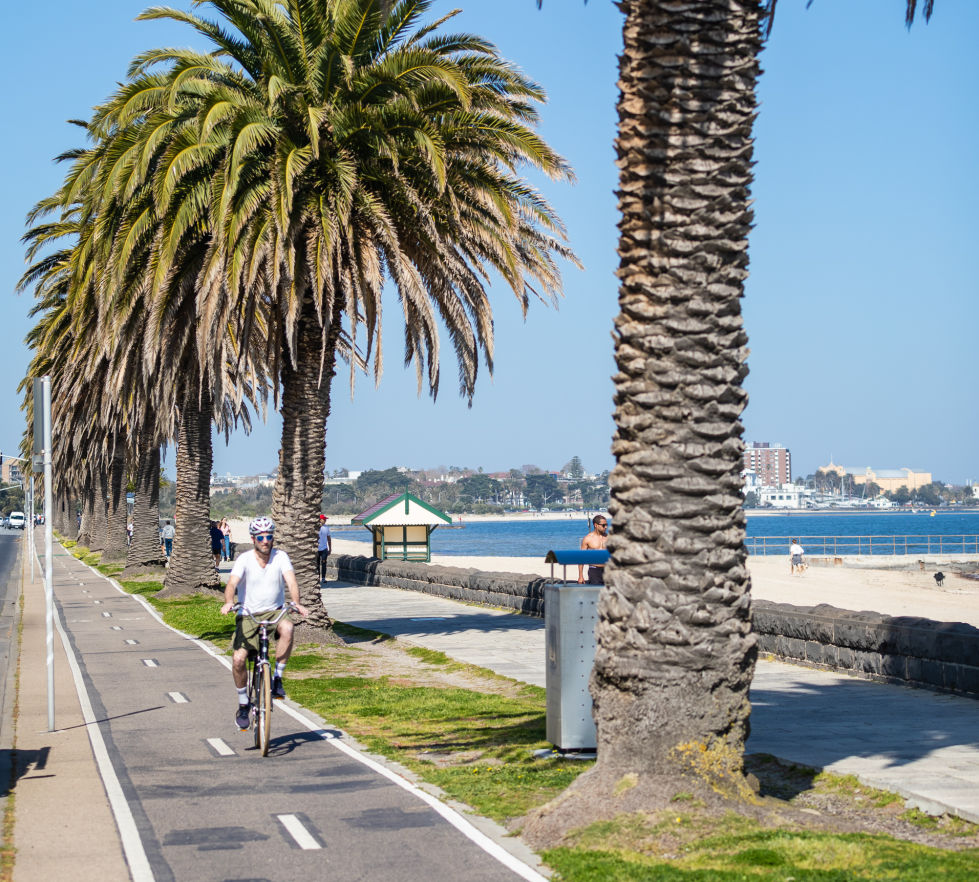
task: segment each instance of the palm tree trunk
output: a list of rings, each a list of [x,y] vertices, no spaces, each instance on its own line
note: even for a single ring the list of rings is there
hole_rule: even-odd
[[[175,536],[172,555],[165,579],[165,590],[157,596],[172,596],[190,593],[203,589],[220,588],[220,580],[215,571],[209,536],[210,476],[213,460],[211,427],[213,408],[211,393],[206,383],[199,395],[195,370],[182,397],[177,443],[176,464]]]
[[[740,471],[742,467],[741,415],[747,399],[741,383],[748,370],[740,303],[747,270],[753,123],[760,37],[758,3],[753,0],[700,0],[677,7],[652,0],[628,0],[620,86],[620,314],[616,320],[616,466],[611,476],[612,560],[601,603],[597,653],[592,685],[599,736],[599,762],[620,774],[624,769],[672,773],[685,768],[678,746],[690,743],[727,750],[738,766],[748,728],[749,692],[756,647],[750,628]]]
[[[750,709],[748,695],[757,651],[751,627],[740,476],[746,345],[739,304],[747,271],[753,124],[760,45],[759,4],[754,0],[691,0],[682,4],[651,0],[620,0],[626,16],[620,71],[618,162],[620,169],[620,312],[615,322],[615,467],[610,477],[611,559],[600,600],[596,658],[590,684],[598,733],[597,766],[578,780],[552,817],[536,816],[534,839],[546,838],[584,807],[573,823],[583,825],[602,814],[662,806],[681,789],[709,799],[722,792],[736,799],[751,797],[741,770]]]
[[[76,500],[76,495],[71,485],[64,484],[59,492],[60,505],[63,516],[61,535],[68,540],[78,540],[79,526],[76,514],[81,508],[81,502]]]
[[[126,470],[125,449],[123,439],[116,437],[114,442],[107,475],[108,483],[107,529],[102,551],[102,563],[121,563],[127,558],[127,535]]]
[[[316,315],[311,296],[306,295],[300,315],[296,349],[282,371],[282,434],[279,468],[273,496],[272,517],[276,524],[276,545],[290,555],[300,589],[301,601],[310,611],[309,619],[300,628],[297,638],[308,641],[324,639],[323,630],[331,631],[333,622],[322,601],[317,560],[317,538],[324,483],[326,422],[330,411],[330,389],[336,366],[336,344],[340,329],[342,299],[337,297],[325,337]],[[320,376],[321,354],[323,369]]]
[[[93,477],[94,497],[92,501],[92,517],[90,531],[89,549],[93,551],[100,551],[105,547],[108,529],[107,503],[109,482],[108,474],[104,467],[99,469]]]
[[[78,544],[91,549],[98,543],[97,533],[100,524],[99,509],[99,494],[97,488],[99,481],[98,476],[87,468],[82,491],[82,517],[78,535]],[[101,517],[104,522],[104,503],[102,507],[103,513]]]
[[[160,448],[145,431],[141,436],[137,454],[133,515],[133,536],[127,552],[126,567],[122,575],[127,577],[138,574],[148,568],[159,569],[165,564],[160,551],[159,512]]]

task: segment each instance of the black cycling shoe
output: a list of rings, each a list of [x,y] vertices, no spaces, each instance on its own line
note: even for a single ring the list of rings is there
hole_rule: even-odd
[[[249,703],[243,705],[239,704],[236,709],[235,722],[239,729],[244,731],[249,728],[251,720],[250,715],[251,705]]]
[[[274,699],[285,699],[286,695],[284,689],[281,677],[273,677],[271,693]]]

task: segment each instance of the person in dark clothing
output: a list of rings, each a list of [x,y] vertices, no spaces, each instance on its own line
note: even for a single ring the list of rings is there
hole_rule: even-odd
[[[210,531],[211,549],[215,562],[215,571],[218,573],[223,554],[224,536],[216,521],[210,520]]]

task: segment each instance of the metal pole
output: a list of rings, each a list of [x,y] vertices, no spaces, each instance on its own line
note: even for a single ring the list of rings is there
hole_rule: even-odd
[[[32,473],[30,480],[30,499],[28,508],[30,517],[29,534],[29,543],[31,562],[31,582],[34,583],[35,579],[35,562],[36,550],[34,528],[35,518],[34,477]]]
[[[45,558],[46,637],[47,682],[48,688],[48,731],[55,731],[54,703],[53,624],[53,574],[52,557],[53,543],[51,518],[52,504],[52,444],[51,421],[51,394],[50,377],[42,377],[43,424],[44,516]]]

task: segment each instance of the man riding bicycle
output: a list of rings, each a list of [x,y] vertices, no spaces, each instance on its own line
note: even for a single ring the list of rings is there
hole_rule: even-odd
[[[260,516],[251,521],[249,529],[254,548],[236,557],[225,591],[225,602],[221,609],[222,616],[234,607],[236,588],[238,593],[238,604],[258,619],[271,618],[285,603],[284,587],[288,586],[291,600],[296,611],[305,618],[309,611],[299,603],[300,595],[292,564],[286,552],[273,548],[275,525],[269,517]],[[240,730],[248,729],[250,721],[250,704],[248,699],[246,662],[250,651],[258,652],[258,626],[251,619],[238,615],[233,646],[232,670],[238,698],[235,720]],[[289,617],[284,617],[277,626],[276,664],[272,686],[272,697],[285,699],[282,677],[291,652],[294,626]]]

